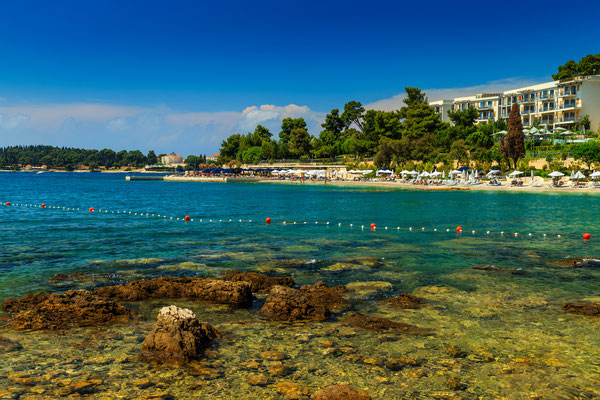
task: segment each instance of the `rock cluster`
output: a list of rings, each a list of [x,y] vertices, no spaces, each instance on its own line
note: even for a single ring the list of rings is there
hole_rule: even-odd
[[[124,301],[131,301],[147,299],[170,299],[181,298],[196,299],[214,303],[229,304],[238,307],[250,307],[253,299],[250,284],[246,282],[230,282],[221,280],[200,278],[161,277],[153,280],[138,280],[122,285],[112,286],[96,289],[95,293],[104,297]]]
[[[151,361],[185,363],[202,355],[204,351],[219,334],[217,330],[210,325],[199,321],[191,310],[172,306],[162,308],[159,312],[157,321],[143,342],[141,354],[143,359]]]
[[[295,286],[294,280],[289,276],[271,276],[254,272],[241,272],[233,270],[223,272],[220,276],[220,278],[226,281],[239,282],[241,281],[250,283],[252,293],[261,293],[268,292],[272,287],[277,285],[282,286],[291,287]]]
[[[11,326],[16,329],[31,329],[38,330],[43,329],[56,330],[74,327],[104,325],[109,324],[126,322],[134,318],[135,313],[117,302],[100,296],[92,292],[84,290],[72,290],[64,293],[28,295],[18,299],[7,298],[2,305],[3,310],[12,314]]]
[[[339,312],[347,307],[347,301],[339,294],[344,291],[343,287],[330,287],[321,281],[313,285],[306,285],[298,289],[281,286],[274,286],[271,290],[263,306],[259,311],[260,315],[268,319],[289,321],[300,320],[312,320],[321,321],[325,320],[330,316],[331,312]]]

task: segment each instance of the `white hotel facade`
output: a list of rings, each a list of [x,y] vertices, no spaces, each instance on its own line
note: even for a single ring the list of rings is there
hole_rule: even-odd
[[[445,100],[433,101],[429,103],[440,116],[443,121],[450,122],[447,112],[451,110],[463,110],[473,106],[479,110],[478,124],[489,120],[508,119],[512,105],[515,103],[519,105],[524,127],[530,126],[536,118],[540,120],[541,125],[551,130],[558,127],[570,128],[579,121],[586,114],[590,116],[592,130],[597,130],[600,124],[600,76],[594,75],[549,82],[506,91],[501,93],[484,93],[466,97],[460,97],[453,100]]]

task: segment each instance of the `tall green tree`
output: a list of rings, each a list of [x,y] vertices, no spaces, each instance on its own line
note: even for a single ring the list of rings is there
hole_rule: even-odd
[[[587,141],[587,142],[576,144],[571,150],[572,155],[575,159],[583,161],[588,167],[588,169],[591,169],[593,163],[600,162],[600,143],[595,141]]]
[[[510,161],[511,159],[516,170],[518,160],[526,155],[524,144],[525,137],[524,137],[522,121],[518,104],[513,103],[509,117],[508,124],[507,134],[502,140],[500,146],[500,151],[508,162],[510,167]]]
[[[311,147],[310,143],[311,141],[310,136],[306,129],[298,128],[292,130],[290,134],[290,138],[288,143],[290,154],[300,157],[310,154]]]
[[[356,101],[351,101],[346,103],[344,107],[344,111],[341,116],[346,128],[347,130],[353,124],[361,131],[363,130],[362,119],[365,110],[361,103]]]
[[[148,152],[147,158],[148,160],[148,164],[151,165],[157,164],[158,160],[158,159],[153,149]]]

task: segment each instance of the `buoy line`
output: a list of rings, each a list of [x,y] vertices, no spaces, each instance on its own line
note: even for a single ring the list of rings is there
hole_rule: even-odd
[[[546,233],[534,233],[530,232],[523,234],[519,232],[479,230],[466,231],[460,225],[453,229],[447,228],[441,228],[386,226],[378,228],[374,222],[365,226],[364,224],[342,223],[332,223],[329,221],[274,221],[268,216],[263,224],[267,225],[278,224],[283,226],[294,225],[308,226],[312,225],[335,226],[339,228],[345,228],[365,230],[374,232],[378,229],[388,231],[404,231],[418,233],[428,233],[432,232],[437,233],[455,233],[455,237],[488,237],[492,235],[498,235],[502,238],[507,238],[512,237],[517,238],[521,235],[527,238],[555,238],[559,239],[570,236],[570,234]],[[104,214],[111,214],[154,218],[171,221],[183,221],[187,224],[192,222],[205,223],[260,223],[260,221],[250,219],[246,220],[242,219],[218,219],[192,218],[188,215],[181,217],[169,216],[162,214],[143,212],[127,211],[100,209],[96,210],[94,207],[90,207],[86,210],[82,210],[78,207],[71,207],[47,205],[46,203],[34,204],[4,202],[0,205],[15,207],[38,208],[50,210],[69,211],[81,211],[89,213]],[[591,234],[587,232],[581,235],[582,239],[587,242],[591,240]]]

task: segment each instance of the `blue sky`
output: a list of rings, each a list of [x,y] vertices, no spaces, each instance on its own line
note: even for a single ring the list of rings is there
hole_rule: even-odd
[[[426,89],[431,98],[468,94],[486,90],[499,90],[545,81],[565,61],[600,52],[600,31],[597,26],[600,1],[578,1],[575,11],[567,4],[554,1],[538,2],[506,1],[501,3],[430,1],[405,3],[397,1],[244,2],[156,1],[24,1],[4,2],[0,16],[0,145],[45,144],[101,148],[155,150],[159,152],[214,153],[223,138],[234,132],[246,132],[259,122],[275,130],[283,117],[306,117],[312,134],[318,134],[321,118],[332,108],[341,108],[347,100],[357,100],[375,107],[390,109],[399,107],[404,86],[415,86]]]

